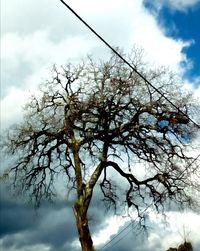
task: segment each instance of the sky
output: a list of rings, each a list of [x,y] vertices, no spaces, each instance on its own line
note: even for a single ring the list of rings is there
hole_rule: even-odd
[[[47,78],[50,67],[54,64],[60,65],[69,62],[78,62],[87,55],[91,54],[96,58],[105,59],[110,53],[108,49],[62,5],[59,0],[17,0],[1,0],[1,130],[22,119],[22,107],[26,102],[31,93],[37,93],[39,84]],[[144,48],[146,58],[154,65],[165,65],[177,73],[188,87],[194,91],[196,97],[200,97],[200,32],[198,28],[198,21],[200,14],[200,0],[159,0],[155,1],[145,0],[104,0],[100,1],[94,0],[65,0],[73,8],[100,34],[112,45],[122,48],[126,53],[135,45]],[[76,245],[77,237],[72,209],[72,201],[55,199],[54,204],[44,203],[37,212],[21,198],[17,199],[10,195],[5,183],[1,187],[1,203],[0,250],[5,251],[50,251],[79,250]],[[146,251],[164,251],[171,246],[177,246],[186,237],[194,244],[194,251],[200,250],[200,237],[198,233],[200,226],[200,214],[187,211],[183,212],[171,211],[167,212],[168,225],[157,215],[151,212],[148,220],[149,232],[147,236],[138,235],[135,227],[129,227],[111,243],[108,250],[133,251],[141,250]],[[112,237],[127,226],[128,222],[105,211],[104,205],[99,204],[98,195],[93,200],[90,211],[92,231],[96,245],[104,245]]]

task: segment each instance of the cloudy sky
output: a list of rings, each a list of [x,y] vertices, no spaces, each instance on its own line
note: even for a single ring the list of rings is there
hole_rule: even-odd
[[[22,117],[21,108],[32,92],[37,92],[37,87],[48,75],[48,71],[53,64],[60,65],[70,61],[76,62],[90,54],[97,58],[106,58],[109,53],[108,49],[62,5],[59,0],[1,0],[1,126],[2,130],[11,124],[19,121]],[[65,0],[72,7],[113,46],[118,46],[128,52],[134,44],[145,49],[146,57],[155,65],[166,65],[179,74],[195,93],[200,98],[200,33],[198,27],[200,12],[200,0],[194,0],[100,0]],[[37,213],[21,199],[17,200],[10,196],[6,188],[1,186],[1,206],[0,247],[1,251],[53,251],[76,250],[77,236],[70,201],[56,201],[54,205],[43,204]],[[110,235],[114,236],[118,230],[123,232],[102,250],[139,251],[156,251],[165,250],[170,246],[176,246],[183,240],[184,235],[193,242],[195,251],[200,250],[200,237],[198,233],[200,226],[200,218],[198,214],[187,211],[185,213],[171,212],[167,213],[169,224],[164,224],[162,219],[152,213],[149,217],[149,235],[142,238],[122,219],[105,215],[104,209],[94,200],[90,211],[92,230],[95,242],[100,247],[109,241]]]

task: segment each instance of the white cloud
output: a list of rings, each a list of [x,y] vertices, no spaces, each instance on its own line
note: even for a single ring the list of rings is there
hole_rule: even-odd
[[[45,30],[40,30],[42,31],[37,31],[31,34],[24,35],[22,36],[17,33],[8,33],[3,36],[1,40],[2,48],[2,53],[1,57],[4,63],[5,60],[8,67],[15,68],[23,63],[28,64],[36,71],[39,67],[51,65],[54,63],[62,64],[66,63],[66,59],[73,58],[79,58],[88,53],[94,45],[92,40],[89,40],[87,36],[72,36],[68,35],[62,40],[58,42],[52,41],[49,32]]]
[[[164,35],[165,31],[163,30],[165,29],[160,27],[153,16],[149,15],[148,16],[146,12],[142,12],[141,15],[137,16],[136,20],[132,21],[132,41],[137,44],[144,48],[144,49],[147,54],[147,58],[152,61],[158,65],[163,65],[170,66],[171,69],[180,73],[186,69],[181,69],[180,63],[185,62],[187,66],[188,62],[186,55],[182,52],[183,48],[187,47],[191,45],[192,41],[185,42],[181,40],[172,39]]]
[[[110,217],[105,219],[104,227],[97,232],[93,237],[93,241],[95,246],[98,246],[109,242],[113,236],[117,235],[120,228],[124,226],[124,225],[128,220],[128,218],[124,218],[115,215],[115,216]],[[80,243],[78,239],[77,239],[73,241],[72,246],[75,249],[80,249]]]
[[[163,6],[166,6],[172,9],[172,10],[179,11],[186,11],[190,8],[195,8],[200,2],[200,0],[159,0],[155,1],[151,1],[151,2],[158,12]],[[147,2],[150,0],[145,1]]]
[[[14,122],[16,123],[20,121],[22,118],[22,107],[25,103],[26,102],[26,98],[30,96],[30,93],[28,92],[19,90],[13,87],[8,96],[1,100],[0,108],[1,106],[1,129],[4,129],[9,126]],[[15,119],[13,122],[13,114]]]
[[[144,8],[142,0],[132,1],[128,0],[124,1],[120,0],[114,2],[105,0],[94,4],[94,1],[88,0],[81,4],[80,0],[76,0],[71,3],[75,10],[88,20],[91,25],[96,28],[99,33],[104,35],[102,36],[113,45],[123,47],[127,51],[135,44],[144,48],[148,59],[159,65],[165,65],[169,66],[176,71],[184,71],[181,68],[180,63],[185,62],[187,68],[190,63],[185,54],[182,52],[183,48],[190,46],[194,41],[183,41],[170,38],[165,35],[165,28],[160,26],[155,17],[153,16]],[[102,13],[104,14],[102,19]]]
[[[194,246],[199,240],[200,219],[200,215],[189,212],[182,213],[178,212],[171,212],[167,214],[168,218],[168,223],[169,225],[167,229],[167,235],[162,240],[162,250],[166,250],[169,246],[170,245],[171,247],[175,246],[175,247],[184,241],[184,239],[191,241]]]
[[[159,250],[160,250],[161,242],[160,243],[160,238],[159,234],[155,233],[150,233],[149,237],[148,238],[149,249],[155,250],[155,247],[159,246]]]
[[[117,234],[119,230],[128,220],[128,218],[124,218],[119,216],[112,216],[114,217],[109,217],[105,222],[105,228],[101,229],[93,238],[95,245],[99,245],[104,243],[108,241],[112,236]]]
[[[4,19],[3,34],[1,40],[1,52],[2,68],[6,76],[3,80],[2,87],[9,90],[1,101],[1,119],[4,127],[21,119],[21,106],[23,106],[32,91],[35,92],[39,83],[47,76],[47,69],[53,64],[65,64],[67,60],[78,60],[90,52],[102,58],[109,50],[86,28],[58,1],[35,1],[31,0],[23,1],[10,0],[6,5],[7,18],[4,13]],[[183,48],[191,45],[192,41],[184,41],[166,37],[164,27],[161,28],[154,17],[144,8],[142,0],[104,0],[100,1],[88,0],[71,0],[67,2],[109,42],[113,45],[121,47],[128,51],[132,47],[134,43],[144,48],[148,59],[157,64],[169,65],[174,70],[181,73],[186,69],[179,65],[183,61],[188,65],[190,63],[185,54],[182,52]],[[96,236],[95,242],[99,244],[107,240],[111,235],[118,231],[120,225],[125,224],[117,222],[115,217],[106,222],[107,226]],[[166,1],[163,0],[159,2],[170,4],[173,8],[182,10],[193,6],[199,2],[198,0],[182,0],[174,1],[170,0]],[[170,234],[171,237],[166,237],[163,242],[163,250],[180,240]],[[155,233],[148,238],[152,246],[156,245],[159,237],[159,233]],[[200,228],[197,222],[200,222],[199,217],[190,215],[191,222],[194,222],[194,229]],[[171,216],[174,222],[180,216],[175,214],[176,217]],[[196,96],[200,95],[200,89],[197,89]],[[171,231],[176,237],[178,232]],[[46,250],[42,246],[37,249]],[[177,227],[173,225],[171,229]]]
[[[115,46],[123,47],[128,50],[135,43],[143,47],[153,60],[158,62],[158,63],[177,66],[181,61],[186,59],[181,51],[185,46],[189,46],[191,42],[185,42],[173,40],[172,38],[167,38],[158,25],[154,17],[150,15],[143,5],[143,1],[141,0],[134,1],[128,0],[124,1],[120,0],[116,1],[109,1],[104,0],[100,2],[89,0],[83,1],[78,0],[69,2],[71,6],[86,20],[108,41]],[[49,24],[45,26],[42,30],[38,31],[38,26],[34,27],[37,29],[28,36],[19,36],[17,39],[12,33],[7,35],[2,42],[6,39],[6,43],[8,43],[8,49],[12,51],[15,47],[15,43],[19,44],[25,49],[20,51],[26,55],[27,59],[35,52],[38,60],[48,59],[50,58],[54,63],[59,56],[65,57],[69,52],[72,57],[76,50],[77,52],[77,43],[78,45],[78,53],[80,50],[84,56],[88,51],[85,47],[94,40],[98,47],[101,43],[97,38],[93,39],[94,35],[76,18],[62,5],[63,9],[62,16],[54,20],[49,20]],[[51,28],[56,24],[57,23],[57,29],[62,29],[66,37],[56,40],[60,41],[52,47],[54,33],[58,34],[56,29],[52,30]],[[65,20],[65,17],[69,17],[68,22],[64,23],[60,26],[59,20]],[[40,15],[38,17],[42,23],[43,19]],[[35,7],[29,0],[30,6]],[[61,7],[61,3],[59,3],[59,10]],[[52,11],[48,14],[52,15]],[[31,21],[29,25],[33,25]],[[63,49],[61,52],[60,46]],[[72,33],[72,26],[74,30]]]
[[[144,235],[142,240],[140,243],[140,236],[137,237],[134,228],[136,227],[137,221],[132,224],[125,225],[125,223],[128,223],[129,218],[111,217],[107,218],[105,222],[105,227],[103,228],[93,237],[95,245],[108,244],[105,248],[109,248],[113,247],[117,242],[118,246],[121,240],[126,237],[126,241],[128,249],[126,250],[139,250],[138,247],[142,248],[146,247],[145,251],[146,250],[156,250],[154,251],[166,250],[170,247],[177,247],[186,240],[191,241],[193,246],[199,245],[200,215],[192,212],[170,212],[166,213],[165,217],[162,215],[152,211],[149,215],[149,219],[147,225],[150,228],[148,232],[148,236]],[[133,248],[131,239],[138,238],[138,241],[134,240],[135,244],[135,249],[130,249]],[[77,240],[73,243],[76,247],[80,245]],[[130,233],[134,233],[134,237],[131,237]]]
[[[175,0],[177,1],[172,0],[168,0],[166,1],[169,6],[177,10],[183,11],[189,8],[193,7],[199,3],[200,3],[200,0]]]
[[[3,36],[1,40],[2,54],[1,53],[2,69],[2,91],[6,93],[6,95],[1,101],[1,117],[3,125],[8,125],[13,122],[13,118],[21,118],[21,108],[25,103],[30,95],[28,92],[35,92],[38,86],[42,81],[42,79],[48,78],[49,70],[54,63],[59,65],[67,63],[67,59],[76,60],[81,58],[95,47],[93,40],[88,40],[87,36],[69,36],[59,42],[55,42],[51,41],[48,31],[38,31],[23,37],[16,33],[8,33]]]
[[[25,10],[29,13],[31,8],[34,13],[38,12],[36,25],[30,18],[29,25],[33,28],[28,32],[21,33],[21,23],[16,24],[15,28],[20,29],[15,31],[4,33],[1,39],[2,55],[1,54],[2,66],[2,88],[4,95],[7,95],[8,103],[10,98],[8,92],[12,92],[11,87],[20,88],[24,91],[29,90],[38,85],[46,76],[45,70],[52,64],[64,64],[68,60],[77,60],[89,53],[94,54],[102,58],[109,50],[60,3],[54,7],[53,2],[47,3],[50,19],[47,14],[48,21],[43,24],[39,30],[38,23],[42,24],[44,19],[44,13],[37,9],[34,1],[29,0],[29,5],[23,6],[21,1],[15,12],[12,11],[16,3],[12,1],[14,6],[7,4],[8,13],[13,14],[13,19],[8,19],[9,23],[21,22],[20,13],[25,17]],[[122,47],[127,51],[135,44],[144,48],[148,59],[157,64],[169,65],[173,70],[181,72],[186,68],[180,68],[180,64],[183,60],[187,64],[188,60],[182,52],[183,48],[190,45],[191,42],[185,42],[166,37],[163,30],[160,27],[153,16],[144,8],[142,0],[133,1],[129,0],[108,1],[104,0],[102,2],[89,0],[83,1],[78,0],[68,2],[81,15],[108,41],[113,45]],[[52,18],[53,12],[53,7],[58,8],[56,13],[59,14],[59,18]],[[60,22],[63,18],[64,22]],[[20,103],[16,102],[16,105]]]
[[[194,94],[196,98],[200,100],[200,76],[198,77],[194,80],[194,85],[198,86],[199,87],[195,90],[195,94]]]

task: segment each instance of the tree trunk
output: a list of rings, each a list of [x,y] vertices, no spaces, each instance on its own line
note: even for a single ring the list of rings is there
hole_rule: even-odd
[[[76,220],[77,228],[79,236],[80,244],[81,242],[82,251],[95,251],[94,246],[93,248],[93,243],[90,232],[88,224],[87,214],[83,208],[82,206],[77,203],[74,206],[74,212]]]

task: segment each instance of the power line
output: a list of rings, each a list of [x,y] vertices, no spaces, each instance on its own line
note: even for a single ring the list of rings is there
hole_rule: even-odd
[[[136,221],[138,217],[137,217],[132,221],[124,228],[118,233],[102,247],[99,249],[100,251],[105,249],[106,250],[107,250],[107,246],[109,246],[109,248],[113,247],[114,246],[127,236],[132,230],[133,228],[130,229],[126,234],[127,235],[123,235],[120,239],[115,242],[110,246],[111,243],[123,233],[134,224],[132,223]],[[197,161],[200,156],[200,154],[198,155],[193,159],[191,163],[190,162],[184,170],[180,175],[182,175],[193,163]],[[147,211],[147,209],[151,207],[152,206],[152,202],[145,210],[143,210],[142,214]]]
[[[105,244],[104,245],[104,246],[99,249],[100,251],[105,249],[106,250],[107,250],[107,246],[109,246],[109,248],[113,247],[114,246],[127,236],[133,229],[132,227],[127,233],[126,231],[126,235],[124,235],[110,246],[111,243],[123,233],[134,224],[132,223],[134,222],[136,221],[138,217],[136,217],[133,221],[133,222],[132,221],[124,228],[110,240]],[[200,154],[198,155],[193,159],[191,163],[187,165],[187,166],[184,170],[180,175],[182,175],[188,168],[189,167],[195,162],[197,161],[197,160],[200,156]],[[148,208],[152,206],[152,203],[142,212],[143,214]]]
[[[103,244],[105,245],[98,250],[103,250],[104,249],[108,246],[110,246],[108,245],[112,242],[120,235],[132,225],[132,222],[130,223],[118,233],[110,240],[105,244]],[[117,240],[116,244],[118,242]]]
[[[106,248],[107,245],[102,249],[101,249],[99,250],[103,250],[105,247],[106,249],[104,250],[109,250],[108,249],[109,248],[110,250],[111,246],[112,248],[116,245],[122,240],[126,237],[127,237],[128,234],[132,231],[133,231],[133,228],[130,228],[132,229],[128,229],[130,230],[128,231],[119,239],[110,246],[108,245],[109,246],[107,249],[107,246]],[[117,235],[116,237],[118,237]]]
[[[104,245],[104,246],[99,249],[100,251],[104,249],[108,246],[120,235],[126,230],[134,224],[139,217],[137,216],[134,220],[130,220],[132,221],[118,233],[105,244]],[[145,213],[153,204],[152,202],[151,204],[146,207],[141,213],[141,215]],[[114,246],[115,245],[124,238],[125,238],[125,235],[122,236],[124,237],[122,237],[109,247],[109,248]],[[133,227],[126,233],[127,234],[128,234],[132,231]]]
[[[194,159],[193,160],[190,164],[189,164],[187,168],[191,166],[200,156],[200,154]]]
[[[109,48],[126,64],[142,79],[152,88],[166,100],[170,104],[175,108],[183,115],[188,118],[189,121],[199,128],[200,128],[200,126],[178,107],[168,98],[157,88],[148,80],[134,67],[111,46],[107,41],[103,39],[103,37],[99,35],[96,31],[73,10],[67,3],[62,0],[60,0],[79,20],[90,30]],[[105,248],[112,242],[120,235],[132,225],[132,222],[129,224],[123,229],[115,236],[100,249],[101,250],[103,250]],[[191,166],[200,156],[200,153],[187,167],[187,168]],[[111,247],[115,245],[125,237],[126,236],[122,236],[118,241],[114,243]],[[129,230],[127,234],[129,234],[129,232],[133,229]],[[147,209],[147,208],[143,211],[145,212]],[[136,221],[138,217],[134,220],[135,221]]]
[[[185,168],[180,174],[179,177],[185,173],[188,169],[191,165],[192,167],[192,164],[198,160],[200,156],[200,154],[199,154],[191,161],[192,162],[188,164]]]
[[[151,87],[165,99],[169,103],[174,107],[183,115],[188,118],[189,121],[199,128],[200,128],[200,126],[178,107],[168,98],[157,88],[152,84],[151,84],[149,80],[148,80],[134,67],[110,45],[107,41],[103,39],[103,37],[98,34],[95,30],[74,11],[67,3],[62,0],[60,0],[78,19],[90,30],[108,47],[126,64],[142,79]]]

